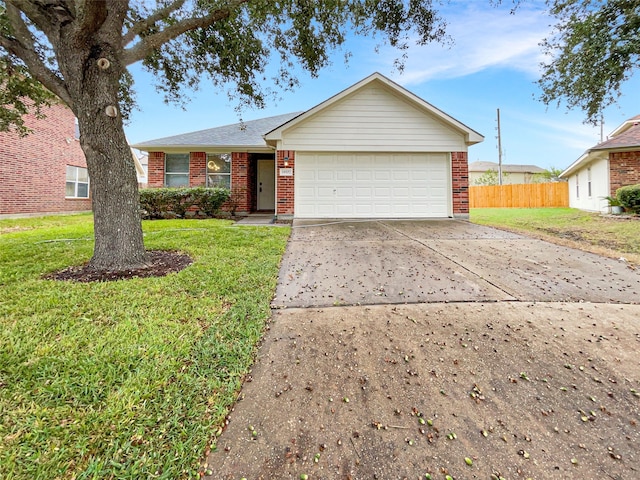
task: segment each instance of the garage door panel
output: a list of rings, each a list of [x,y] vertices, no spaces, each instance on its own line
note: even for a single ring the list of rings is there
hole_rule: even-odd
[[[302,218],[411,217],[447,217],[449,209],[449,163],[447,154],[403,154],[321,153],[315,154],[298,152],[296,156],[295,177],[295,215]]]

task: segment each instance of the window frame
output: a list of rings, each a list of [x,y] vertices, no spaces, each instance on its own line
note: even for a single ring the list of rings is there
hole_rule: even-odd
[[[190,153],[164,153],[164,186],[170,188],[177,188],[186,187],[190,186],[190,162],[191,157]],[[178,172],[174,171],[168,171],[167,166],[168,160],[173,156],[178,156],[182,157],[186,156],[187,160],[187,170]],[[169,185],[168,177],[178,177],[181,176],[186,176],[186,185]]]
[[[81,167],[74,165],[66,165],[65,176],[65,199],[90,199],[90,193],[89,189],[90,185],[90,181],[87,167]],[[80,185],[86,185],[86,196],[80,196],[78,193]],[[67,186],[72,183],[74,187],[74,195],[72,196],[67,195]],[[85,182],[79,180],[80,176],[79,174],[80,170],[84,170],[87,181]],[[71,179],[69,176],[69,169],[73,169],[74,176]]]
[[[588,197],[591,198],[592,196],[592,174],[591,167],[588,167],[587,170],[587,189]]]
[[[211,177],[228,178],[228,184],[222,185],[225,188],[231,189],[232,181],[232,174],[233,156],[231,152],[224,152],[220,153],[206,153],[206,187],[220,187],[222,182],[212,182]],[[210,163],[212,159],[212,156],[229,164],[229,172],[211,172]]]

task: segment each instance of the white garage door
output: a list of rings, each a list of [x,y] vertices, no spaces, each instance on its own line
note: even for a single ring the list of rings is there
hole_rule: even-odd
[[[448,155],[442,153],[424,154],[308,153],[297,152],[295,160],[295,216],[299,218],[380,218],[447,217],[449,213],[449,178]]]

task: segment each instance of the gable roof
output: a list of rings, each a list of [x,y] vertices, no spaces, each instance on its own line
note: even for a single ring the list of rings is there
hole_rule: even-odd
[[[615,136],[591,148],[592,151],[599,150],[607,150],[625,148],[633,148],[635,147],[640,148],[640,116],[637,116],[638,120],[634,123],[629,124],[628,127]]]
[[[540,173],[545,172],[546,169],[533,165],[502,164],[502,171],[505,173]],[[481,172],[483,173],[489,170],[498,170],[498,164],[494,162],[484,161],[477,161],[475,162],[469,163],[468,172]]]
[[[243,122],[192,132],[146,141],[131,145],[131,147],[146,151],[160,149],[230,147],[263,149],[267,148],[263,136],[263,134],[301,114],[303,112],[294,112],[250,121]]]
[[[583,166],[588,164],[597,159],[606,157],[610,151],[640,150],[640,114],[627,120],[613,131],[607,140],[592,147],[586,151],[581,156],[559,175],[559,177],[568,177]]]
[[[463,134],[467,145],[472,145],[483,141],[485,137],[480,134],[399,85],[389,79],[381,74],[376,72],[339,93],[285,123],[276,127],[263,136],[269,145],[275,146],[278,140],[281,140],[283,132],[303,122],[319,112],[327,108],[358,90],[374,82],[378,82],[393,92],[399,95],[413,105],[424,112],[433,116],[451,128]]]

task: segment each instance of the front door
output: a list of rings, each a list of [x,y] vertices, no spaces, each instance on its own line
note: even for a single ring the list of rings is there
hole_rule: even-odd
[[[275,210],[275,159],[259,159],[257,162],[257,210]]]

